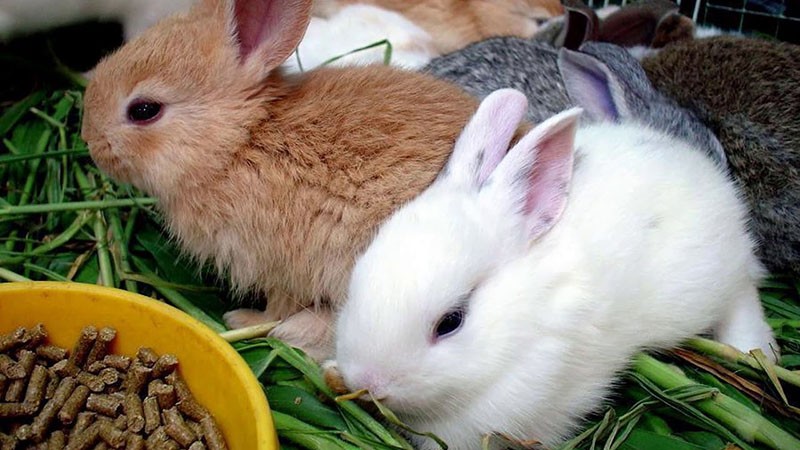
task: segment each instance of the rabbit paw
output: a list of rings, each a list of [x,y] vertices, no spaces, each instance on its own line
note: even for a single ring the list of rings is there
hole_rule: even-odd
[[[265,311],[254,309],[238,309],[227,312],[223,316],[224,322],[229,329],[237,329],[244,328],[274,321],[275,319],[269,316]]]
[[[283,320],[269,335],[282,340],[288,344],[301,349],[312,358],[319,362],[330,358],[333,353],[333,314],[331,310],[326,308],[306,309],[292,315]]]
[[[334,360],[327,360],[321,365],[323,372],[324,380],[327,386],[337,395],[343,395],[349,393],[349,391],[339,370],[337,362]]]
[[[773,335],[771,328],[766,322],[756,288],[753,286],[741,292],[738,297],[731,302],[726,316],[714,330],[714,336],[716,340],[732,346],[744,353],[754,349],[759,349],[773,362],[777,362],[780,357],[779,347]]]

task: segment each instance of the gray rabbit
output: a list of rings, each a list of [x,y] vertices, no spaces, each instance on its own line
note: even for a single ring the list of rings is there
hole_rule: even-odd
[[[800,85],[800,45],[740,37],[714,37],[670,44],[657,54],[642,60],[642,66],[656,88],[696,114],[717,136],[725,149],[731,173],[741,185],[752,212],[751,228],[760,243],[759,256],[771,271],[800,275]]]
[[[717,162],[727,165],[735,180],[739,183],[751,209],[751,229],[759,244],[759,256],[771,272],[800,275],[800,87],[800,46],[734,37],[717,37],[670,43],[656,54],[643,60],[644,69],[626,50],[610,44],[586,43],[581,48],[582,53],[596,57],[617,75],[612,94],[625,97],[622,110],[613,112],[619,120],[638,120],[700,145]],[[527,118],[536,123],[574,104],[586,107],[586,103],[599,100],[590,98],[569,98],[558,67],[558,50],[550,44],[506,37],[479,42],[457,52],[435,59],[423,70],[460,86],[480,99],[497,89],[509,87],[523,91],[532,103]],[[598,71],[598,81],[605,82],[607,74]]]
[[[587,108],[586,103],[595,102],[597,98],[583,98],[570,100],[557,62],[559,51],[549,44],[509,37],[487,39],[461,50],[435,59],[422,70],[456,84],[480,99],[500,88],[514,88],[525,93],[530,103],[527,118],[535,124],[575,104]],[[724,151],[715,136],[691,113],[681,108],[674,102],[653,89],[637,61],[625,50],[612,44],[588,43],[581,47],[582,54],[599,59],[603,64],[593,65],[604,69],[594,69],[599,80],[613,87],[612,97],[620,97],[621,110],[612,113],[617,120],[637,120],[701,146],[715,161],[725,165]]]

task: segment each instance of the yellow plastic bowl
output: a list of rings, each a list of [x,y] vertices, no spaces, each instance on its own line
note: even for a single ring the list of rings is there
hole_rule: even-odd
[[[210,411],[217,421],[231,450],[278,450],[278,441],[264,392],[248,366],[229,344],[207,327],[181,311],[158,301],[122,290],[77,283],[47,282],[0,283],[0,334],[20,326],[30,327],[40,322],[45,325],[54,344],[71,349],[84,325],[114,326],[118,333],[110,351],[121,354],[134,355],[138,348],[144,346],[151,347],[159,353],[174,353],[180,361],[180,370],[196,399]]]

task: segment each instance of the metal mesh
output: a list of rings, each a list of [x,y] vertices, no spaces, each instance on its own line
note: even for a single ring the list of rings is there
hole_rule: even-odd
[[[789,42],[800,43],[800,0],[677,0],[681,11],[685,15],[692,18],[698,24],[714,26],[726,30],[732,30],[764,37],[770,37]],[[584,0],[588,5],[595,8],[611,5],[622,5],[633,2],[628,0]]]

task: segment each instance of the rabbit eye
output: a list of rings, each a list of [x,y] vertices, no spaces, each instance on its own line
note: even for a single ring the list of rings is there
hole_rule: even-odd
[[[436,326],[434,333],[435,334],[434,338],[437,339],[445,337],[453,334],[460,329],[463,323],[465,315],[465,308],[462,306],[445,314],[439,321]]]
[[[161,103],[143,100],[136,100],[129,105],[127,112],[129,120],[137,124],[143,124],[152,122],[158,119],[163,108]]]

